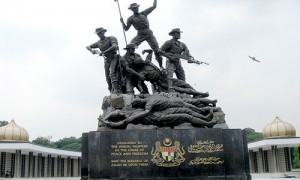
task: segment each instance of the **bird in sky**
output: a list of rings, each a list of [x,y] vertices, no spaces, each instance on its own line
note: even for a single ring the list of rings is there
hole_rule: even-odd
[[[248,57],[254,61],[259,62],[261,61],[258,60],[254,57],[252,57],[248,55]]]

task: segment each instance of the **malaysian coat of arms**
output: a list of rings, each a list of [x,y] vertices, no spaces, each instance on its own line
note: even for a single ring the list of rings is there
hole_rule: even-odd
[[[153,155],[153,158],[150,160],[158,166],[165,167],[170,167],[179,166],[183,161],[184,163],[185,159],[183,156],[185,153],[183,147],[180,147],[180,142],[175,140],[174,145],[172,145],[173,143],[171,139],[169,138],[165,138],[163,141],[163,146],[160,141],[157,141],[155,144],[155,150],[153,147],[152,150],[151,155]]]

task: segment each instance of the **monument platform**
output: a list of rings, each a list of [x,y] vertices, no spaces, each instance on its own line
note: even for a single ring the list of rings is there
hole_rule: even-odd
[[[242,179],[251,179],[249,169],[249,165],[247,143],[245,136],[244,131],[237,129],[212,129],[196,128],[194,129],[168,129],[146,130],[123,130],[101,131],[92,131],[87,133],[83,133],[82,140],[82,179],[98,180],[103,179]]]

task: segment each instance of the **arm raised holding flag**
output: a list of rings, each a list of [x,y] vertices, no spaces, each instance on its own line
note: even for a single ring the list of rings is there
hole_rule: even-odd
[[[154,35],[153,36],[153,32],[150,28],[150,26],[149,21],[147,17],[157,6],[157,0],[154,0],[153,5],[143,11],[139,12],[139,4],[135,3],[130,4],[129,8],[127,8],[133,12],[133,14],[127,19],[127,23],[125,24],[123,19],[121,16],[120,20],[125,31],[129,30],[132,25],[137,31],[137,35],[132,39],[130,43],[139,46],[142,42],[146,41],[154,52],[155,56],[155,58],[158,62],[159,65],[161,69],[163,69],[162,64],[162,56],[158,53],[159,45]]]

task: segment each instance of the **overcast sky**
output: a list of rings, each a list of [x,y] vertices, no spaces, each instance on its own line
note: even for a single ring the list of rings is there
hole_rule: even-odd
[[[230,128],[252,128],[259,132],[278,115],[281,119],[294,125],[299,136],[300,128],[300,0],[294,0],[180,0],[158,0],[158,6],[149,16],[150,26],[160,45],[171,38],[168,34],[172,28],[181,28],[182,32],[181,41],[186,43],[195,59],[208,62],[210,66],[202,65],[198,66],[182,62],[186,72],[186,81],[199,91],[210,93],[209,99],[218,99],[217,105],[226,113],[226,121]],[[28,130],[31,141],[39,136],[53,136],[53,141],[71,136],[80,137],[83,132],[97,130],[97,118],[102,112],[101,108],[103,96],[109,95],[104,74],[103,61],[102,57],[92,55],[85,47],[97,41],[98,38],[94,32],[96,27],[104,27],[108,30],[106,35],[117,37],[122,55],[124,54],[125,41],[122,31],[117,3],[112,0],[6,0],[1,3],[0,12],[0,120],[9,121],[14,118],[17,124]],[[133,13],[128,8],[129,4],[135,2],[140,4],[140,11],[153,5],[153,0],[119,0],[124,21]],[[128,42],[135,36],[136,32],[132,27],[126,34]],[[149,45],[145,42],[137,50],[138,54]],[[253,62],[247,55],[256,57],[261,63]]]

